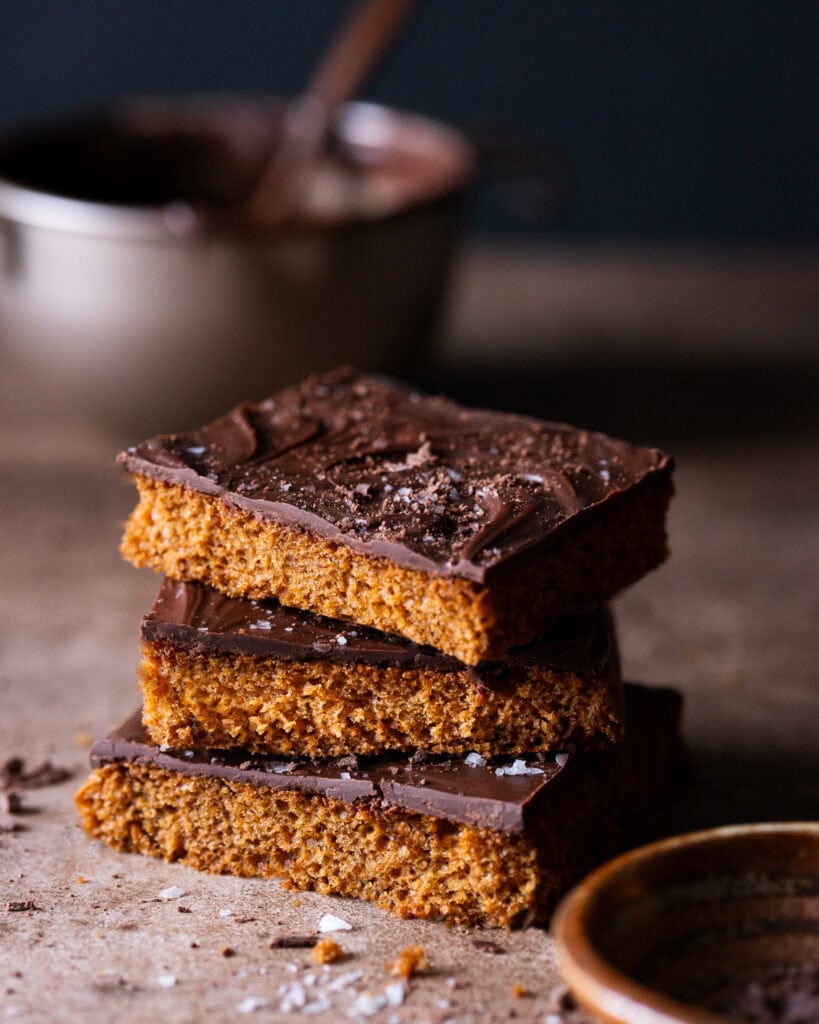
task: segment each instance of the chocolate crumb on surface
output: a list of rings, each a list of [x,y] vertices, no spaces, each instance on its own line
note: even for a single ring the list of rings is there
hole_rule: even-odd
[[[55,766],[48,759],[30,771],[26,771],[25,761],[22,757],[16,756],[7,760],[0,768],[0,789],[27,789],[38,788],[58,784],[71,778],[73,774],[71,770]]]
[[[26,809],[24,806],[22,795],[14,790],[0,791],[0,814],[22,814]]]
[[[473,939],[472,944],[474,947],[481,951],[497,955],[501,955],[506,953],[506,949],[494,941],[483,939]]]
[[[40,909],[35,904],[33,900],[27,899],[29,900],[15,900],[7,901],[6,906],[7,912],[20,912],[31,911]]]
[[[548,997],[547,1003],[549,1011],[558,1014],[575,1010],[577,1006],[573,996],[565,985],[557,985],[550,993]]]
[[[319,937],[316,935],[282,935],[272,939],[269,944],[269,949],[284,948],[309,948],[315,945]]]

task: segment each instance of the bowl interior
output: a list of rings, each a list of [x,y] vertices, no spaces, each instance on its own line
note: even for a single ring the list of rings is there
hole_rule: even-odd
[[[278,142],[285,105],[282,100],[221,97],[182,97],[175,99],[149,98],[124,101],[111,109],[76,116],[12,134],[0,143],[0,179],[20,188],[69,199],[131,208],[158,208],[181,202],[222,213],[240,205],[252,192]],[[325,183],[320,188],[336,197],[335,204],[320,199],[315,215],[326,214],[328,209],[342,218],[361,214],[360,204],[349,204],[350,192],[374,203],[379,214],[386,194],[396,210],[450,191],[463,185],[471,172],[471,153],[459,134],[424,118],[365,103],[351,103],[342,109],[329,147],[320,166]]]
[[[640,1007],[653,1004],[672,1020],[699,1021],[717,1015],[740,1021],[819,1021],[819,824],[735,826],[676,838],[625,855],[591,875],[568,900],[556,925],[570,979],[580,998],[612,1020],[638,1021]]]

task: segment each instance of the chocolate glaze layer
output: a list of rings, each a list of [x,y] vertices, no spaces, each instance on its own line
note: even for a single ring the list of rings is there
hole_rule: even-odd
[[[343,368],[316,376],[256,404],[244,403],[202,429],[151,438],[118,456],[127,471],[213,495],[260,516],[343,543],[359,553],[383,557],[407,568],[482,582],[493,568],[548,538],[582,514],[658,475],[670,477],[673,462],[663,453],[576,428],[515,415],[464,408],[444,398],[423,395],[388,380]]]
[[[347,802],[363,801],[383,807],[392,805],[431,816],[512,833],[522,832],[558,777],[569,768],[538,756],[527,759],[527,765],[538,768],[538,775],[497,775],[494,766],[472,767],[459,760],[415,764],[411,758],[389,757],[362,759],[350,757],[326,761],[280,761],[239,750],[173,750],[150,745],[138,710],[107,738],[94,744],[89,754],[92,767],[118,761],[148,764],[194,777],[216,778],[287,791],[295,790]]]
[[[483,662],[471,667],[428,646],[420,646],[408,640],[364,627],[286,608],[274,600],[259,601],[231,598],[201,583],[164,580],[154,606],[142,623],[142,637],[149,641],[168,641],[193,654],[250,654],[290,660],[409,666],[443,672],[459,672],[490,688],[500,687],[521,675],[527,668],[540,667],[594,677],[616,671],[617,657],[616,642],[610,617],[604,609],[554,621],[540,641],[511,651],[502,662]]]

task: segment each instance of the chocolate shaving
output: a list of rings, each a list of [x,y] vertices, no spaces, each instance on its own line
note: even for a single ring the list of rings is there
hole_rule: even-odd
[[[553,989],[548,998],[547,1004],[550,1012],[557,1014],[571,1011],[577,1008],[577,1004],[566,986],[561,985]]]
[[[269,944],[269,949],[284,948],[312,948],[318,940],[318,935],[283,935],[272,939]]]
[[[36,907],[33,900],[17,900],[7,901],[6,908],[7,912],[21,912],[37,910],[41,908]]]
[[[21,794],[14,790],[0,791],[0,814],[7,815],[24,813],[25,809]]]
[[[482,939],[472,939],[472,945],[479,950],[497,955],[501,955],[506,953],[506,949],[493,941]]]
[[[70,778],[73,773],[69,770],[55,766],[48,760],[30,771],[26,772],[24,759],[19,757],[12,757],[6,761],[0,769],[0,789],[26,789],[39,788],[60,783]]]

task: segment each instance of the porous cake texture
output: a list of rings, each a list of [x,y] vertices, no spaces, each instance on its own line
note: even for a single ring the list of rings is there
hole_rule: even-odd
[[[148,742],[138,715],[91,750],[93,773],[75,798],[84,829],[114,847],[179,861],[203,871],[280,878],[288,888],[363,898],[404,917],[442,918],[452,923],[512,926],[532,921],[544,923],[562,892],[617,844],[623,817],[633,805],[632,792],[639,777],[638,803],[642,808],[666,794],[677,763],[679,698],[673,691],[627,686],[627,733],[625,742],[609,750],[570,756],[520,758],[487,764],[479,756],[419,763],[409,758],[286,763],[237,751],[164,751]],[[630,744],[630,735],[640,736],[639,752]]]
[[[136,482],[141,500],[127,523],[122,554],[136,566],[149,566],[175,579],[202,581],[231,596],[279,600],[283,605],[365,625],[433,647],[470,665],[502,658],[511,649],[537,640],[549,618],[593,609],[666,558],[665,513],[672,491],[672,460],[655,449],[637,448],[604,435],[521,416],[466,409],[446,399],[422,395],[387,380],[343,369],[313,377],[258,404],[243,404],[210,425],[187,433],[155,437],[121,454],[120,461]]]
[[[301,757],[380,754],[386,751],[495,754],[560,750],[571,744],[581,749],[609,744],[622,738],[623,706],[616,643],[610,616],[603,610],[553,622],[539,642],[514,651],[502,662],[470,666],[407,640],[280,606],[277,602],[229,598],[201,584],[166,580],[142,627],[141,684],[144,696],[143,721],[153,743],[174,747],[243,747],[251,751]]]

